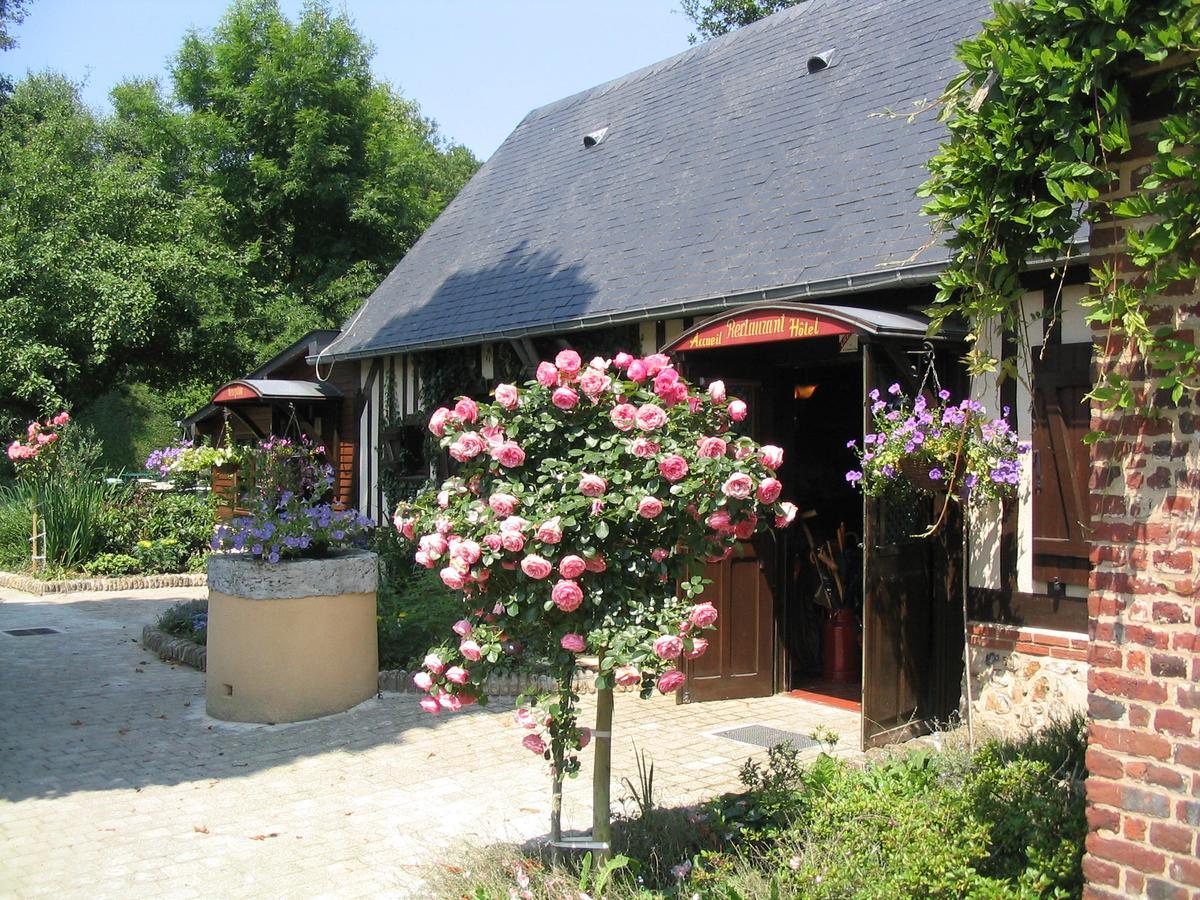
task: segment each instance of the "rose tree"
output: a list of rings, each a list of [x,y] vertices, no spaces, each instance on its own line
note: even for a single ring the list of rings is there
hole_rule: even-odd
[[[605,845],[609,839],[609,759],[613,685],[640,686],[642,696],[675,691],[685,682],[681,661],[702,655],[709,644],[703,633],[716,626],[717,610],[703,599],[703,563],[728,557],[738,544],[771,523],[784,527],[795,517],[795,506],[779,500],[781,485],[773,473],[783,460],[780,448],[758,445],[732,428],[748,414],[745,402],[728,396],[721,381],[698,393],[680,376],[666,356],[597,358],[584,366],[577,352],[566,350],[537,367],[536,382],[497,385],[492,403],[479,404],[468,398],[434,412],[429,427],[459,466],[457,475],[395,512],[394,525],[414,545],[417,564],[437,569],[448,588],[462,595],[464,613],[450,642],[430,652],[414,681],[427,692],[420,705],[432,713],[486,701],[483,688],[488,667],[507,653],[550,659],[559,687],[556,694],[520,700],[516,718],[526,730],[522,744],[550,762],[554,781],[552,837],[558,839],[562,777],[579,771],[577,753],[592,735],[577,723],[577,700],[571,685],[580,654],[599,657],[593,840]]]

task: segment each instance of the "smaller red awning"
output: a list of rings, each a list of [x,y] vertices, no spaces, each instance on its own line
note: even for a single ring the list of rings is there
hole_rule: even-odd
[[[227,383],[217,390],[210,402],[214,404],[225,404],[249,401],[266,401],[279,400],[312,402],[341,398],[343,394],[335,388],[324,384],[302,380],[264,379],[244,379]]]

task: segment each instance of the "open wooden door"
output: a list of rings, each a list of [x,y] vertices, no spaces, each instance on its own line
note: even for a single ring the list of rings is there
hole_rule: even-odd
[[[705,577],[711,580],[698,602],[712,602],[719,614],[716,631],[708,633],[709,649],[703,656],[688,662],[686,669],[688,679],[680,697],[680,703],[769,696],[774,693],[774,648],[775,636],[774,601],[766,570],[766,561],[760,557],[751,542],[741,542],[741,556],[737,552],[727,560],[706,566]]]
[[[956,689],[962,666],[955,664],[955,653],[961,655],[961,619],[956,638],[952,615],[961,594],[953,582],[961,576],[956,564],[948,564],[946,550],[961,541],[961,518],[956,514],[944,525],[940,539],[915,537],[927,529],[935,515],[935,501],[899,479],[887,496],[864,499],[864,563],[862,749],[903,740],[927,732],[936,720],[944,720],[957,704]],[[874,345],[864,347],[864,373],[866,389],[898,382],[910,397],[918,386],[902,348]],[[865,427],[871,427],[868,409]]]

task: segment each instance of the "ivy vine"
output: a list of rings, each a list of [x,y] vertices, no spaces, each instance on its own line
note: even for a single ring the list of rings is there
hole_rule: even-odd
[[[996,321],[1020,342],[1029,326],[1021,304],[1023,271],[1035,260],[1068,264],[1082,228],[1110,223],[1125,224],[1125,249],[1115,260],[1093,267],[1088,320],[1108,327],[1107,356],[1129,346],[1145,367],[1104,366],[1090,396],[1108,410],[1150,407],[1163,389],[1175,403],[1200,389],[1200,351],[1191,336],[1176,334],[1173,317],[1155,313],[1154,296],[1189,290],[1198,273],[1200,142],[1200,9],[1195,0],[1029,0],[1023,3],[998,2],[980,34],[957,48],[964,69],[935,104],[951,135],[929,163],[930,177],[919,192],[928,199],[924,209],[947,232],[953,260],[940,278],[931,316],[936,329],[953,315],[966,319],[974,335]],[[1140,118],[1159,118],[1149,138],[1149,169],[1127,196],[1120,196],[1114,163],[1121,154],[1139,153],[1130,130]],[[979,347],[967,355],[972,374],[991,371],[1020,376],[1017,358],[999,359]],[[1162,113],[1138,111],[1147,98],[1156,98]],[[1143,369],[1149,385],[1144,388],[1136,377]]]

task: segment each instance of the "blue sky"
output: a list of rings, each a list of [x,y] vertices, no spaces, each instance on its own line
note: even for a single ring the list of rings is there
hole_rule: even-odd
[[[691,24],[672,0],[335,0],[334,7],[347,9],[360,32],[375,45],[374,72],[420,103],[425,114],[438,122],[443,134],[470,147],[479,158],[487,158],[530,109],[686,50]],[[158,77],[166,83],[166,65],[189,25],[206,31],[216,25],[228,3],[223,0],[31,0],[25,22],[11,30],[19,46],[0,56],[0,70],[19,77],[29,70],[54,69],[83,84],[83,99],[94,108],[106,109],[108,89],[126,77]],[[294,19],[302,0],[280,0],[284,11]]]

